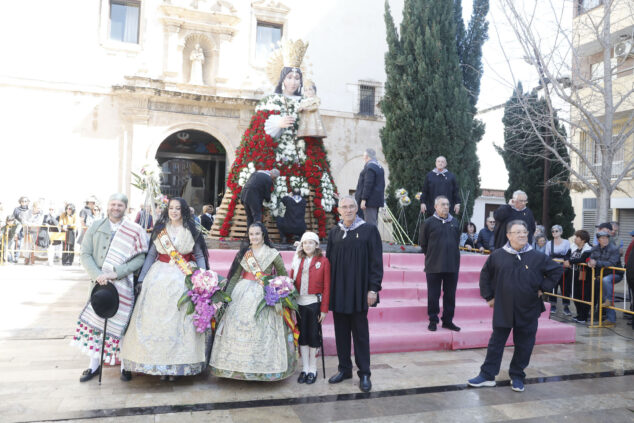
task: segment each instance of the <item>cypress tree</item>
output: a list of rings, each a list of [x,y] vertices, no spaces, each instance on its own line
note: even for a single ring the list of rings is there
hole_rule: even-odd
[[[550,171],[548,177],[550,204],[548,214],[551,226],[557,224],[562,225],[564,238],[574,234],[573,222],[575,215],[568,186],[570,177],[569,173],[561,163],[551,154],[546,154],[536,130],[544,137],[548,137],[549,127],[546,122],[539,124],[545,117],[549,117],[548,107],[545,101],[538,98],[536,91],[524,94],[522,84],[519,83],[510,99],[506,102],[503,120],[504,126],[504,147],[497,150],[503,157],[509,176],[509,186],[505,193],[507,201],[517,189],[527,192],[530,207],[537,221],[541,219],[543,207],[543,197],[545,156],[550,162]],[[555,147],[559,154],[569,162],[569,157],[566,147],[561,143],[556,143]],[[565,134],[565,129],[554,116],[559,133]],[[550,136],[550,140],[555,143],[556,137]],[[538,123],[537,127],[531,125],[531,121]],[[531,117],[527,117],[527,110]]]
[[[393,193],[397,188],[405,188],[412,198],[416,192],[421,190],[426,173],[434,167],[436,157],[442,155],[447,158],[449,170],[456,174],[462,192],[469,193],[468,204],[463,204],[462,211],[467,207],[470,215],[474,199],[479,193],[479,163],[476,153],[476,143],[473,137],[475,108],[464,82],[459,58],[455,16],[455,4],[446,1],[424,0],[405,0],[400,35],[396,28],[387,1],[385,16],[388,51],[385,57],[386,75],[385,94],[380,106],[386,118],[386,125],[381,131],[382,146],[390,171],[388,191],[388,205],[395,212],[398,207]],[[411,235],[421,208],[419,201],[414,201],[406,210]]]

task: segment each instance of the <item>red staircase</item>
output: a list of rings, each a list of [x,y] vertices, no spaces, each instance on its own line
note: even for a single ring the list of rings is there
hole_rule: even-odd
[[[427,331],[427,290],[424,269],[424,254],[386,253],[383,256],[384,264],[384,274],[379,306],[370,309],[369,314],[371,353],[380,353],[437,350],[450,350],[486,347],[491,333],[492,310],[480,296],[478,283],[480,270],[487,257],[475,254],[461,254],[461,266],[456,297],[456,306],[454,322],[463,329],[458,333],[444,329],[439,326],[436,332]],[[575,327],[549,319],[549,304],[545,304],[548,310],[540,316],[536,344],[575,343]],[[236,250],[209,250],[210,263],[214,271],[226,276],[232,261],[236,254]],[[332,317],[330,313],[323,324],[325,354],[330,355],[336,354]],[[281,252],[286,264],[290,268],[293,252]],[[507,345],[513,345],[511,336]]]

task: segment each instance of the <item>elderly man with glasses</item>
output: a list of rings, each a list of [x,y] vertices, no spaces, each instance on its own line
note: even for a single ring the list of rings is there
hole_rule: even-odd
[[[515,220],[521,220],[526,223],[529,231],[528,240],[529,244],[533,245],[533,237],[536,227],[535,219],[531,210],[527,208],[528,200],[527,195],[524,191],[516,190],[507,204],[500,207],[494,212],[494,218],[496,222],[495,238],[494,246],[496,249],[501,248],[507,243],[506,230],[507,223]]]
[[[524,392],[525,368],[528,366],[535,342],[539,316],[545,309],[542,299],[542,293],[551,290],[562,276],[563,267],[547,256],[534,250],[528,241],[528,237],[532,232],[524,220],[513,220],[506,225],[507,243],[501,248],[494,251],[487,260],[480,274],[480,294],[493,309],[493,331],[489,341],[486,357],[478,376],[469,380],[467,385],[475,387],[496,386],[495,377],[499,372],[505,345],[512,329],[515,348],[509,371],[512,389],[517,392]]]

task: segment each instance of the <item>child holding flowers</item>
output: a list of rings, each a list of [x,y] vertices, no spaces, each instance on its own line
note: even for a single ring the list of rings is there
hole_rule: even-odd
[[[298,383],[313,384],[317,377],[317,370],[316,353],[321,344],[319,330],[319,326],[328,313],[330,286],[330,264],[319,247],[319,236],[313,232],[304,232],[294,258],[290,276],[295,282],[296,288],[299,293],[297,300],[299,311],[298,315],[299,337],[299,345],[303,368],[298,379]]]

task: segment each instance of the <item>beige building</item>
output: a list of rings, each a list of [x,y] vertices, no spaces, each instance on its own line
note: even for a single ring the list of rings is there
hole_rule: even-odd
[[[615,104],[625,96],[626,100],[614,115],[613,133],[618,135],[624,126],[631,128],[634,109],[634,95],[631,91],[634,87],[634,4],[629,0],[615,0],[612,5],[610,35],[610,54],[613,71],[612,80]],[[573,66],[573,80],[601,80],[603,76],[603,54],[604,50],[593,31],[591,22],[600,23],[604,13],[602,0],[575,0],[573,26],[573,40],[581,58],[579,67]],[[622,181],[610,199],[612,220],[620,222],[620,238],[627,247],[631,239],[629,234],[634,228],[634,173],[630,171]],[[573,191],[571,193],[576,215],[574,228],[583,228],[594,234],[597,215],[597,198],[589,191]],[[602,164],[598,148],[586,134],[577,130],[573,135],[576,144],[595,168],[600,169]],[[634,145],[634,135],[630,135],[623,148],[619,150],[612,164],[612,175],[614,179],[621,174],[633,157]],[[605,117],[603,98],[589,87],[579,91],[580,100],[585,102],[598,118]],[[583,176],[591,176],[589,168],[580,159],[572,163]],[[579,119],[576,111],[571,109],[571,119]]]
[[[310,43],[305,62],[323,103],[321,113],[328,132],[326,143],[335,180],[341,193],[353,190],[363,164],[362,151],[369,146],[376,149],[384,166],[378,133],[384,122],[378,106],[385,77],[383,62],[386,49],[382,1],[357,0],[308,2],[297,0],[76,0],[63,5],[45,0],[24,0],[0,5],[0,58],[0,113],[3,123],[3,162],[0,172],[3,182],[0,199],[8,210],[22,194],[55,202],[68,201],[79,203],[91,193],[103,201],[113,190],[130,194],[133,207],[142,202],[141,193],[130,185],[132,172],[138,172],[145,163],[157,159],[164,170],[163,192],[174,195],[186,191],[196,205],[215,201],[225,188],[225,176],[258,99],[273,91],[265,71],[267,57],[275,43],[282,39],[302,39]],[[400,16],[403,1],[396,0],[391,10]]]

